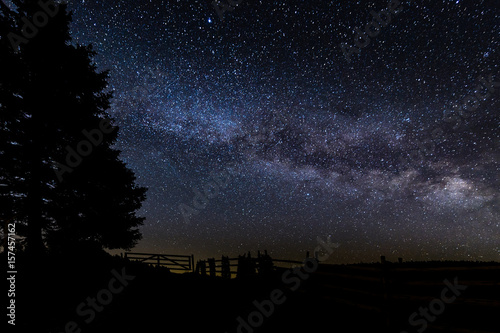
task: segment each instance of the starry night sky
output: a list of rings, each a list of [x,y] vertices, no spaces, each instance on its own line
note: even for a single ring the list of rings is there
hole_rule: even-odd
[[[121,128],[117,148],[138,178],[138,185],[149,187],[148,197],[138,214],[147,218],[141,230],[144,238],[133,251],[194,255],[199,259],[266,249],[276,258],[299,259],[318,245],[317,236],[340,244],[327,262],[346,263],[378,261],[380,255],[408,260],[500,260],[499,102],[500,83],[483,84],[478,91],[485,98],[461,117],[453,106],[475,91],[482,80],[500,81],[499,55],[500,12],[497,1],[401,1],[402,10],[348,63],[342,51],[340,43],[354,44],[354,28],[362,28],[373,19],[369,12],[387,8],[387,1],[266,1],[244,0],[220,19],[210,1],[179,1],[141,0],[110,1],[84,0],[69,3],[73,12],[72,35],[75,43],[92,44],[99,55],[94,59],[100,70],[110,70],[110,88],[115,92],[110,114]],[[210,192],[208,201],[193,203],[193,197],[206,186]],[[185,220],[179,206],[197,211]],[[218,191],[206,184],[220,174]]]

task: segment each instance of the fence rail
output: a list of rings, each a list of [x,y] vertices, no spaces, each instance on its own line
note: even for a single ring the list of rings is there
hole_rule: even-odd
[[[380,264],[373,266],[348,265],[344,266],[326,265],[321,265],[314,274],[315,282],[308,287],[297,290],[299,294],[305,294],[310,297],[319,299],[330,304],[362,309],[368,314],[378,314],[380,318],[386,322],[387,331],[401,331],[410,327],[409,316],[419,311],[420,307],[429,307],[442,297],[442,292],[447,286],[444,282],[445,278],[453,284],[454,278],[458,278],[458,284],[467,286],[467,290],[462,293],[450,304],[446,304],[447,313],[453,311],[456,315],[452,321],[445,316],[439,317],[439,322],[428,322],[428,328],[435,331],[473,333],[493,333],[488,331],[482,331],[475,327],[473,322],[460,314],[467,313],[473,308],[480,309],[481,319],[476,319],[487,327],[493,323],[493,315],[490,319],[487,314],[500,313],[500,284],[498,278],[500,274],[500,266],[494,265],[489,265],[478,267],[473,266],[409,267],[399,259],[397,263],[388,263],[382,255]]]

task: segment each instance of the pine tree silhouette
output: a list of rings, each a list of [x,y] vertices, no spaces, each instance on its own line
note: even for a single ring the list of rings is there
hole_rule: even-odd
[[[144,219],[135,215],[145,197],[146,189],[135,185],[135,176],[118,157],[120,152],[112,148],[119,130],[104,123],[104,119],[109,118],[106,112],[110,105],[111,94],[106,92],[108,72],[98,72],[92,58],[95,54],[91,46],[73,46],[69,31],[71,16],[67,11],[67,4],[51,4],[42,8],[38,1],[28,0],[13,2],[17,7],[14,12],[2,3],[0,7],[1,51],[1,85],[0,89],[2,173],[2,205],[11,211],[1,211],[2,219],[15,214],[19,226],[18,231],[27,237],[27,252],[35,257],[49,250],[59,253],[77,249],[132,248],[141,237],[138,229]],[[34,28],[26,27],[26,22],[32,22]]]

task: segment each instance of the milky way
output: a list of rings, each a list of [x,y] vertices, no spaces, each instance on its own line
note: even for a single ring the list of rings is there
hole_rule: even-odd
[[[195,254],[198,258],[237,254],[267,248],[274,257],[299,258],[317,246],[317,236],[340,244],[328,262],[374,262],[384,253],[390,260],[400,256],[409,260],[498,260],[500,255],[499,166],[499,115],[500,73],[498,52],[500,27],[498,3],[494,1],[424,1],[400,2],[399,13],[383,24],[367,46],[359,47],[348,61],[341,43],[356,47],[355,31],[363,31],[376,13],[387,7],[388,2],[348,1],[243,1],[220,17],[210,1],[84,1],[69,3],[73,14],[72,33],[75,43],[94,44],[98,68],[110,71],[110,89],[115,93],[110,114],[121,128],[117,149],[138,178],[138,183],[149,188],[147,200],[139,213],[147,218],[141,230],[144,237],[135,250],[163,253]]]

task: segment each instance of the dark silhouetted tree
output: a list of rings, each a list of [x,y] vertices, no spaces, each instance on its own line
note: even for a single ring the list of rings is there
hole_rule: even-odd
[[[106,111],[110,105],[111,94],[106,92],[108,72],[99,73],[91,58],[96,55],[90,46],[73,46],[69,31],[71,16],[65,4],[55,4],[49,1],[15,0],[15,12],[2,4],[0,8],[1,24],[1,59],[2,85],[0,89],[2,126],[1,166],[2,202],[10,205],[6,210],[2,209],[2,217],[15,216],[20,233],[27,237],[27,251],[33,255],[42,253],[48,248],[56,252],[85,248],[123,248],[128,249],[134,246],[141,236],[138,229],[144,219],[135,215],[145,197],[146,189],[135,185],[135,176],[119,158],[119,151],[112,148],[117,136],[118,127],[105,134],[100,130],[103,120],[108,118]],[[75,151],[80,155],[67,158],[70,151]],[[93,139],[86,137],[84,130],[91,134]],[[82,142],[91,142],[90,146]]]
[[[21,104],[22,100],[19,95],[24,73],[19,57],[16,56],[8,39],[7,36],[14,28],[14,17],[10,14],[13,14],[3,2],[0,2],[0,118],[1,116],[0,126],[0,218],[5,229],[7,224],[13,221],[17,211],[16,207],[20,200],[15,191],[20,192],[24,170],[23,166],[20,162],[20,156],[23,151],[20,144],[23,136],[23,131],[19,130],[17,124],[21,121],[23,116]]]

